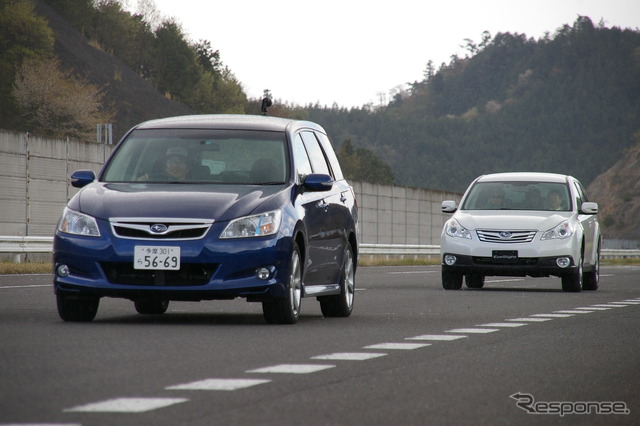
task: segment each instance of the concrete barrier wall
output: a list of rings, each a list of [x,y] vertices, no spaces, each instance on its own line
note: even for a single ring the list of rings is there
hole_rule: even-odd
[[[62,140],[0,130],[0,235],[11,236],[51,236],[66,202],[78,191],[69,185],[69,176],[73,171],[81,169],[90,169],[98,171],[114,146],[73,140]]]
[[[71,140],[50,139],[21,133],[0,131],[0,236],[52,236],[59,217],[66,203],[78,190],[69,185],[69,176],[74,170],[91,169],[98,172],[113,148],[109,145]],[[359,207],[360,242],[367,244],[437,245],[445,216],[440,210],[440,203],[446,199],[460,200],[461,194],[422,189],[373,184],[365,182],[351,182]]]

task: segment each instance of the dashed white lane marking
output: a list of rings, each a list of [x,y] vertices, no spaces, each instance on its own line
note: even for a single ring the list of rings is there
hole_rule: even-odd
[[[264,379],[206,379],[199,381],[171,386],[164,388],[167,390],[214,390],[231,391],[246,388],[257,385],[270,382],[272,380]]]
[[[510,282],[512,282],[524,281],[524,279],[517,278],[515,279],[501,279],[487,280],[484,282],[491,283]]]
[[[621,304],[617,304],[612,302],[613,303],[601,304],[595,304],[591,306],[598,307],[605,307],[618,308],[627,307],[628,305]]]
[[[574,309],[581,310],[585,310],[598,311],[602,311],[611,309],[612,308],[599,307],[592,306],[588,307],[578,307]]]
[[[311,364],[281,364],[277,365],[271,366],[250,370],[248,370],[247,373],[272,373],[295,374],[307,374],[316,372],[336,367],[335,365]]]
[[[416,343],[381,343],[363,347],[366,349],[371,349],[392,350],[411,350],[420,348],[430,346],[430,344]]]
[[[10,286],[12,285],[6,286],[0,286],[0,289],[6,289],[25,288],[45,287],[51,287],[50,283],[45,285],[26,285]]]
[[[401,272],[403,271],[389,272],[386,274],[390,275],[398,275],[417,274],[424,274],[435,273],[439,271],[436,271],[431,270],[429,271],[409,271]]]
[[[508,319],[505,321],[524,322],[543,322],[552,320],[552,318],[548,318],[536,317],[537,318],[529,317],[525,317],[521,318],[518,318]]]
[[[567,318],[573,316],[570,314],[553,313],[549,314],[535,314],[531,315],[531,317],[538,318]]]
[[[343,352],[341,353],[335,353],[323,355],[315,356],[311,357],[311,359],[326,360],[337,360],[358,361],[367,360],[385,356],[388,354],[384,353],[375,353],[353,352]]]
[[[558,310],[560,311],[555,311],[556,313],[573,314],[587,314],[595,312],[592,310],[589,311],[587,310]]]
[[[438,335],[429,334],[425,335],[421,335],[413,337],[407,338],[404,340],[416,340],[437,341],[451,341],[465,338],[468,336],[458,335]]]
[[[149,411],[188,401],[186,398],[117,398],[109,400],[83,405],[63,410],[66,412],[85,412],[140,413]]]
[[[495,332],[499,331],[499,329],[491,328],[459,328],[461,329],[457,329],[447,330],[447,332],[454,333],[475,334],[483,334]]]
[[[640,301],[636,300],[625,300],[620,303],[628,304],[637,305],[635,304],[640,304]]]
[[[526,323],[510,322],[497,322],[495,323],[479,324],[476,326],[483,327],[489,327],[508,328],[512,328],[519,327],[527,325]]]

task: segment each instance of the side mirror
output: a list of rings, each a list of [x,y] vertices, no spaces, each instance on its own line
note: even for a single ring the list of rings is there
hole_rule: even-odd
[[[443,201],[441,207],[441,211],[445,213],[454,213],[457,209],[456,202],[452,200],[445,200],[447,201]]]
[[[580,207],[580,213],[594,215],[598,213],[598,204],[594,202],[584,202]]]
[[[81,188],[93,182],[96,178],[95,172],[92,170],[78,170],[73,173],[70,180],[72,186],[77,188]]]
[[[313,191],[327,191],[331,189],[333,185],[333,180],[330,175],[322,174],[309,174],[304,178],[303,186],[307,189]]]

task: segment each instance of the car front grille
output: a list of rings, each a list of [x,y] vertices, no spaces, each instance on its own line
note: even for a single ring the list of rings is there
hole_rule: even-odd
[[[478,230],[477,234],[479,241],[483,242],[507,244],[520,243],[528,243],[533,241],[537,231],[504,231],[482,230]]]
[[[143,240],[193,240],[203,238],[213,224],[213,220],[205,219],[178,219],[156,218],[111,218],[110,221],[111,228],[114,235],[121,238]]]
[[[109,282],[113,284],[145,286],[198,286],[207,284],[216,270],[218,266],[217,264],[182,264],[180,270],[136,270],[131,263],[113,262],[102,262],[101,266]]]

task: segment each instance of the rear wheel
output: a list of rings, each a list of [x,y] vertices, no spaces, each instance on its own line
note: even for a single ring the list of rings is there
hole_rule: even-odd
[[[340,285],[341,291],[339,295],[322,297],[320,300],[321,311],[325,317],[349,317],[353,309],[355,286],[355,271],[353,255],[351,244],[347,244],[344,259],[342,275]]]
[[[561,276],[562,283],[562,287],[563,291],[568,292],[580,292],[582,288],[583,282],[583,261],[581,257],[578,263],[578,267],[573,271],[565,274]]]
[[[83,296],[70,296],[59,294],[56,295],[57,303],[57,307],[60,318],[65,321],[78,322],[90,322],[95,318],[99,305],[99,297]]]
[[[463,274],[443,269],[442,268],[442,284],[444,289],[449,290],[457,290],[461,289],[462,285],[463,278]]]
[[[134,301],[135,309],[139,314],[152,315],[159,315],[163,314],[167,311],[169,304],[169,300],[151,299],[140,299]]]
[[[479,289],[483,288],[484,284],[484,275],[477,273],[470,273],[472,274],[467,274],[465,277],[465,282],[467,287],[470,288],[475,289]]]
[[[282,298],[278,298],[262,302],[263,312],[264,317],[267,323],[274,324],[295,324],[299,318],[302,292],[302,267],[299,246],[294,242],[290,264],[290,272],[287,287],[286,296]]]

